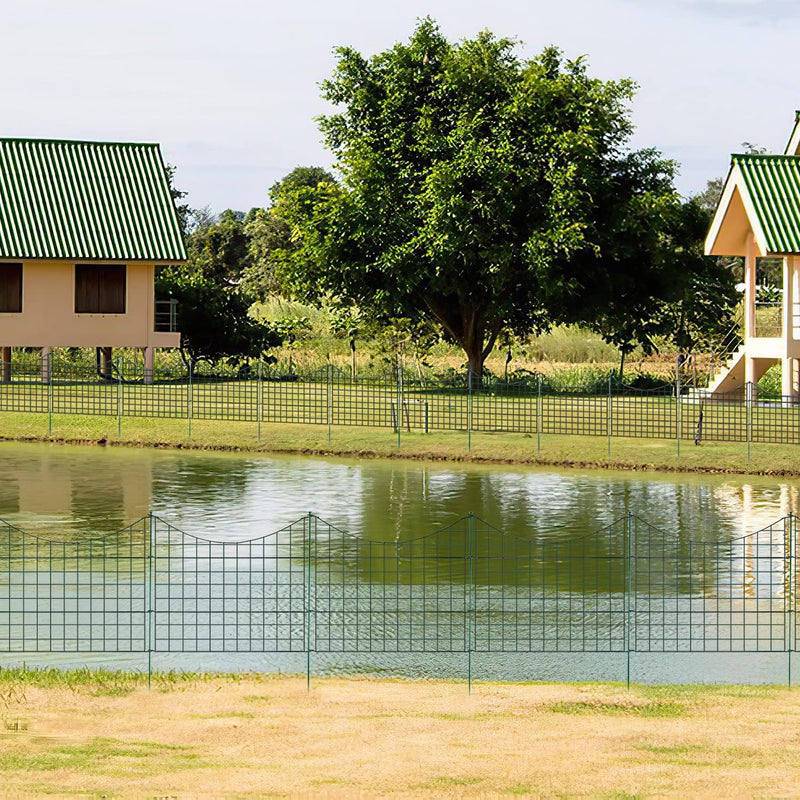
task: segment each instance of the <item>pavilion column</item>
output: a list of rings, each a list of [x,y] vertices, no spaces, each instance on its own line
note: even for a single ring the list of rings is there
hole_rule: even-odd
[[[748,234],[746,252],[744,264],[744,282],[745,286],[744,301],[745,344],[756,335],[755,300],[756,294],[756,266],[755,243],[752,232]],[[746,384],[757,385],[754,359],[746,349],[745,354],[745,378]]]
[[[155,348],[151,347],[146,347],[144,350],[144,384],[152,384],[154,379],[154,358]]]
[[[112,376],[112,367],[113,349],[110,347],[100,347],[101,359],[101,375],[109,380]]]
[[[0,360],[2,364],[0,379],[3,383],[10,383],[12,375],[11,368],[11,362],[12,352],[11,347],[4,346],[0,355]]]
[[[784,257],[783,262],[782,324],[783,344],[782,373],[782,395],[787,398],[794,398],[796,394],[796,384],[794,378],[795,365],[791,347],[793,326],[792,311],[794,305],[792,272],[794,266],[793,259]]]
[[[51,361],[52,347],[41,347],[41,379],[43,384],[49,384],[51,377]]]

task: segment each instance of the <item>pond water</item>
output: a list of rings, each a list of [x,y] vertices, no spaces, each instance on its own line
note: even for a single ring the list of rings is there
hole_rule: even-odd
[[[22,542],[18,529],[32,535],[24,557],[8,555],[6,586],[10,623],[0,622],[0,647],[10,661],[69,665],[95,663],[141,666],[140,646],[151,636],[156,667],[306,670],[313,650],[314,671],[359,670],[462,676],[466,656],[476,677],[565,679],[618,677],[633,657],[637,680],[711,680],[777,682],[786,679],[789,642],[795,641],[795,618],[787,611],[795,586],[785,522],[768,527],[799,507],[800,481],[721,475],[667,474],[336,459],[0,443],[0,518],[11,525],[9,545]],[[109,536],[152,511],[159,519],[152,547],[155,607],[163,614],[149,630],[145,605],[150,591],[142,564],[148,546],[143,525],[133,528],[121,580],[120,537]],[[134,651],[101,656],[67,652],[90,641],[110,641],[109,651]],[[314,552],[307,548],[308,512],[314,513]],[[95,542],[99,536],[117,547],[113,558]],[[86,613],[90,622],[74,621],[72,614]],[[225,574],[217,586],[209,574]],[[89,599],[68,603],[83,591]],[[92,576],[84,588],[79,573]]]

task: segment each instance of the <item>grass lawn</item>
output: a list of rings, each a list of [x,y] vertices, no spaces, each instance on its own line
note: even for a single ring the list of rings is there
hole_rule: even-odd
[[[614,684],[475,684],[471,696],[462,683],[327,678],[313,680],[308,693],[304,679],[284,676],[157,676],[150,691],[141,675],[43,672],[0,671],[0,700],[5,729],[0,730],[0,767],[5,795],[238,797],[274,796],[331,797],[501,797],[794,796],[800,783],[800,690],[770,687],[625,687]]]
[[[605,436],[544,434],[540,438],[534,433],[473,432],[469,451],[468,438],[464,431],[424,433],[402,431],[400,437],[389,429],[333,425],[329,443],[327,425],[261,423],[260,442],[256,422],[192,420],[190,438],[188,419],[121,418],[121,436],[114,416],[52,415],[52,436],[48,435],[48,414],[0,412],[0,440],[38,440],[75,443],[233,450],[264,452],[487,462],[586,466],[626,469],[721,471],[757,474],[800,474],[800,446],[789,444],[751,444],[750,453],[744,442],[707,442],[695,446],[690,439],[682,440],[679,459],[675,439],[650,439],[614,436],[609,441]]]

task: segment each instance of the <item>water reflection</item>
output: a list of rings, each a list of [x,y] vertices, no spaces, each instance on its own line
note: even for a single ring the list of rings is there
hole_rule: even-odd
[[[613,523],[630,510],[681,541],[727,541],[764,527],[785,514],[800,511],[800,490],[797,480],[705,475],[620,473],[565,469],[429,464],[143,450],[90,448],[4,443],[0,445],[0,517],[27,530],[47,536],[77,535],[92,536],[121,528],[152,510],[179,528],[199,536],[225,540],[254,538],[276,530],[312,511],[345,531],[377,541],[396,542],[422,536],[444,527],[471,511],[504,531],[523,538],[564,540],[588,534]]]

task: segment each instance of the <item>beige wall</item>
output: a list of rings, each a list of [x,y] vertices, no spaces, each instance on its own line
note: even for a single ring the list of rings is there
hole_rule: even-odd
[[[154,333],[154,264],[143,262],[127,263],[126,278],[126,314],[74,314],[74,269],[76,263],[92,263],[75,261],[29,260],[23,262],[22,313],[0,313],[0,346],[54,347],[59,346],[82,347],[178,347],[180,339],[179,333]]]

